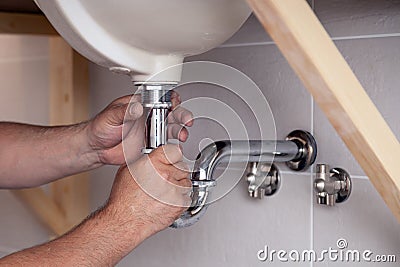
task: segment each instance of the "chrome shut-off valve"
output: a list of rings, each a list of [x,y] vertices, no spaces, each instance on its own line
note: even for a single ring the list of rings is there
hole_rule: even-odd
[[[262,199],[266,196],[271,196],[275,194],[279,190],[281,182],[281,178],[280,173],[278,169],[275,164],[268,163],[250,162],[247,167],[248,172],[246,178],[249,184],[248,189],[249,196],[253,198]]]
[[[347,200],[351,194],[352,184],[350,176],[347,171],[340,168],[334,168],[329,170],[329,166],[325,164],[318,164],[316,170],[316,178],[314,181],[314,189],[317,194],[317,202],[322,205],[333,206],[337,203],[341,203]]]

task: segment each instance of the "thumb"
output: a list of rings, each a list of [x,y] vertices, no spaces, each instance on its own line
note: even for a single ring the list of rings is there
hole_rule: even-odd
[[[128,104],[121,104],[117,105],[111,105],[104,110],[98,115],[99,119],[100,119],[110,125],[115,126],[119,126],[123,124],[124,119],[126,110],[127,110]]]
[[[142,105],[138,102],[134,102],[130,103],[114,105],[108,108],[104,114],[110,124],[116,126],[122,125],[124,122],[129,121],[134,121],[141,117],[143,113],[143,109]]]
[[[131,120],[136,120],[142,116],[143,114],[143,106],[138,102],[134,102],[130,103],[127,111],[128,111],[126,115],[126,119]]]

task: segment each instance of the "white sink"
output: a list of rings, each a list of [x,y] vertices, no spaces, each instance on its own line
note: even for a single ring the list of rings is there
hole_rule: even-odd
[[[183,62],[184,57],[205,52],[221,44],[234,34],[249,16],[251,12],[245,0],[50,0],[36,0],[37,3],[58,32],[80,53],[95,63],[120,72],[125,72],[131,75],[134,81],[145,81],[150,76],[170,66]],[[160,77],[164,82],[177,82],[180,78],[179,70]]]

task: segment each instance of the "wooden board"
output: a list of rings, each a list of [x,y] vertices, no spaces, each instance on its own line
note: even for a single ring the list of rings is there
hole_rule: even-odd
[[[0,12],[0,34],[24,34],[53,36],[50,39],[49,51],[50,103],[50,120],[52,125],[65,125],[88,120],[88,97],[89,93],[88,68],[88,62],[71,48],[57,33],[44,15],[10,13]],[[51,198],[46,194],[43,189],[37,188],[22,190],[12,190],[13,194],[23,201],[55,234],[60,235],[66,232],[88,215],[89,211],[89,176],[86,172],[59,181],[51,185]]]
[[[88,119],[88,101],[89,93],[88,64],[87,60],[74,51],[61,37],[51,37],[49,46],[50,100],[50,123],[53,125],[66,125],[84,121]],[[51,196],[49,196],[40,188],[11,191],[28,206],[29,206],[42,222],[46,224],[55,234],[62,235],[84,219],[89,213],[89,173],[83,173],[60,180],[51,184]]]
[[[59,35],[56,31],[52,26],[44,15],[26,14],[10,13],[0,12],[0,34],[24,34],[47,35]]]
[[[313,12],[305,0],[247,0],[258,18],[302,81],[365,172],[396,218],[400,221],[400,164],[398,164],[398,155],[400,155],[400,144],[350,68]]]
[[[60,37],[52,37],[49,42],[50,56],[50,123],[53,125],[64,125],[76,123],[84,121],[88,119],[88,98],[89,94],[88,65],[88,61],[78,54]],[[71,227],[82,221],[89,214],[89,177],[88,173],[84,173],[60,180],[52,184],[52,197],[64,212],[66,220]]]
[[[55,202],[55,201],[46,194],[43,189],[39,188],[32,188],[34,189],[16,190],[12,190],[13,194],[21,200],[36,214],[40,221],[47,225],[55,234],[60,235],[64,233],[70,227],[65,219],[64,221],[64,213]]]

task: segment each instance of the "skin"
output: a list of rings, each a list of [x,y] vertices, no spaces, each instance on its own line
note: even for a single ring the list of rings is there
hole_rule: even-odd
[[[144,142],[144,121],[143,110],[140,104],[140,96],[130,95],[115,100],[91,121],[70,126],[50,127],[45,127],[3,122],[0,123],[0,172],[0,188],[7,189],[15,189],[39,186],[67,176],[97,168],[107,164],[116,165],[121,165],[125,163],[122,145],[122,132],[124,125],[124,118],[126,113],[125,123],[131,124],[130,131],[131,138],[129,145],[133,159],[139,159]],[[181,125],[189,126],[193,124],[191,112],[179,106],[180,102],[179,95],[174,92],[172,99],[174,111],[168,116],[169,123],[168,136],[184,142],[188,139],[188,130]]]
[[[143,110],[138,96],[125,96],[114,101],[91,121],[72,126],[52,127],[42,127],[10,123],[0,123],[0,144],[3,148],[0,152],[0,188],[23,188],[41,185],[69,175],[93,169],[107,164],[122,165],[117,173],[109,199],[105,205],[68,233],[53,241],[12,254],[0,260],[0,266],[113,266],[147,238],[171,225],[189,205],[190,201],[188,194],[191,188],[187,168],[182,162],[182,152],[178,145],[167,145],[159,148],[148,155],[142,156],[140,151],[143,146],[144,132]],[[169,137],[178,139],[183,142],[189,137],[185,127],[193,124],[191,112],[179,107],[180,99],[175,92],[172,97],[174,110],[169,117]],[[129,146],[132,150],[134,162],[130,163],[129,169],[136,170],[133,178],[125,163],[122,145],[122,130],[126,126],[130,132]],[[168,204],[149,195],[142,189],[147,186],[159,188],[158,192],[163,199],[172,200]]]

